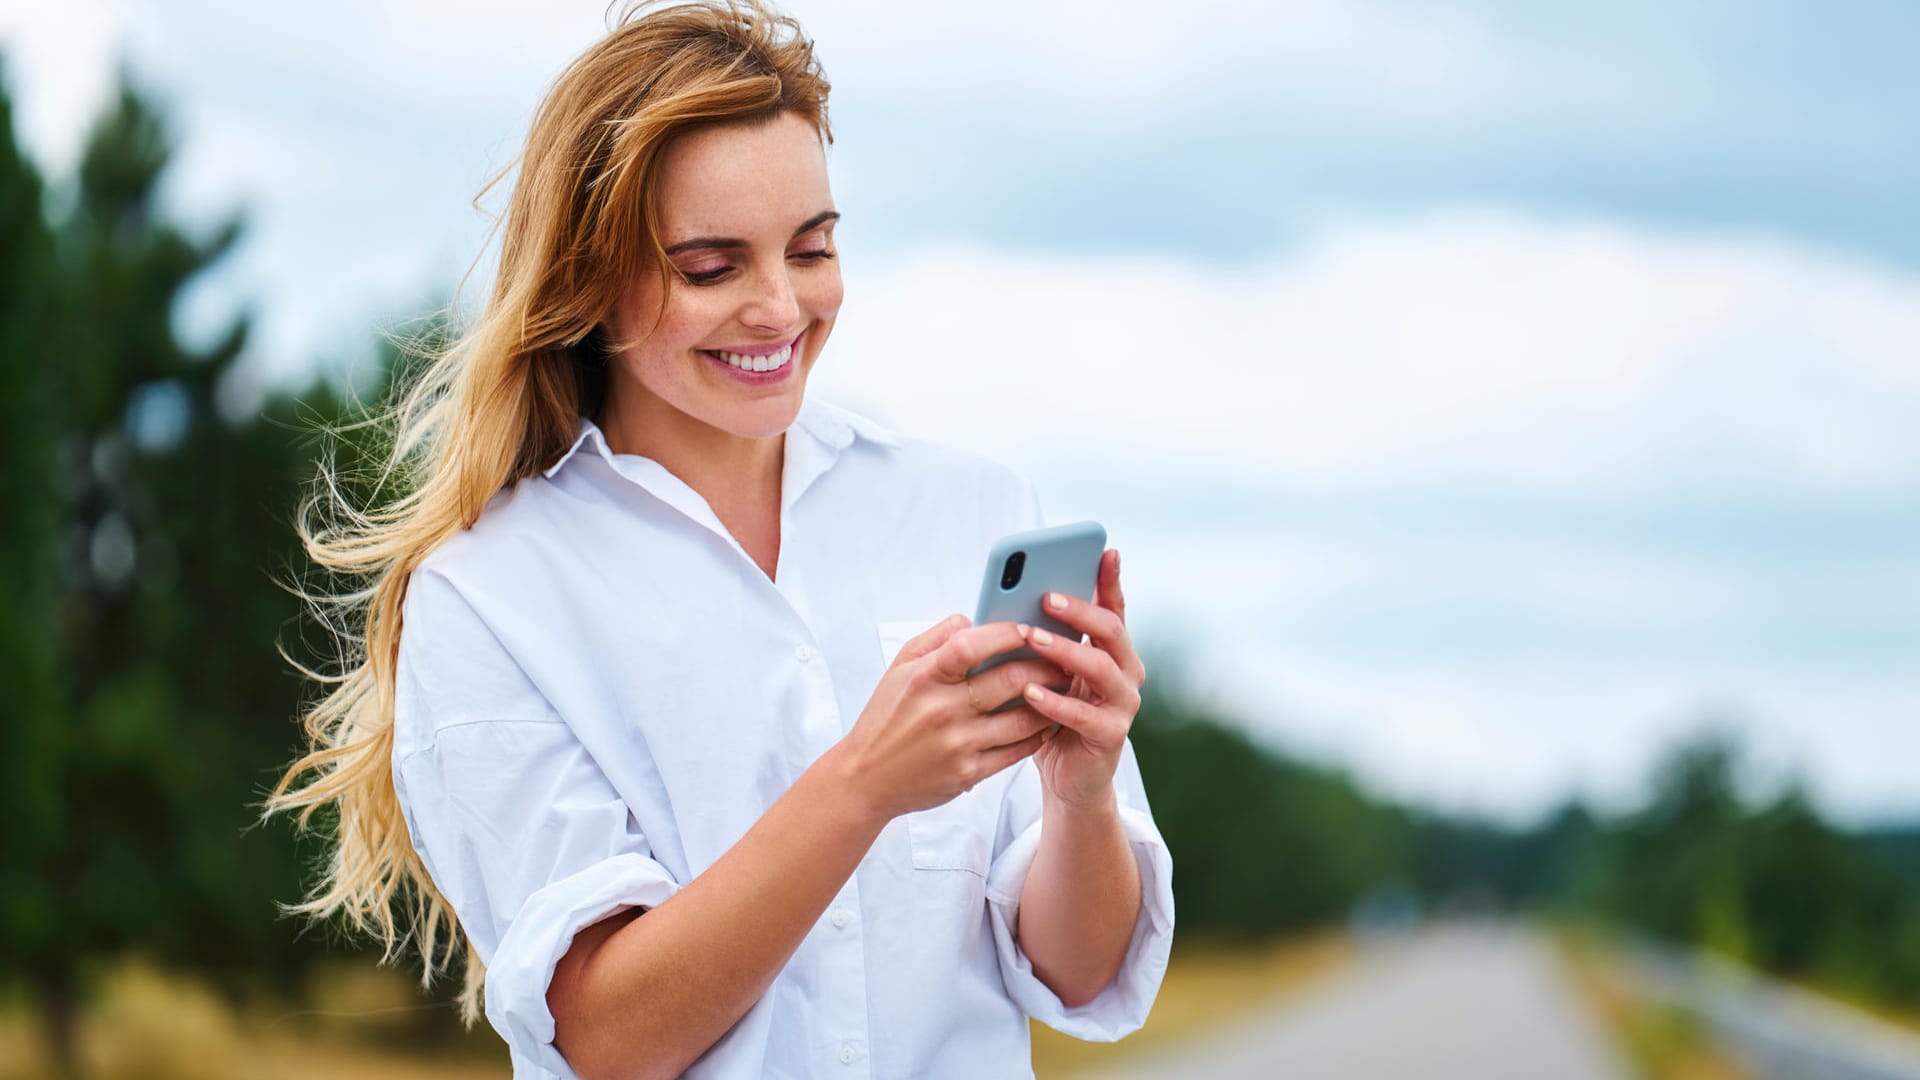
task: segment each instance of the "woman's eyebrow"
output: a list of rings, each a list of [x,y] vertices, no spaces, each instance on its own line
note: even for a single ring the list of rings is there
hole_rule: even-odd
[[[746,240],[734,238],[710,237],[699,237],[675,243],[663,250],[670,255],[697,248],[730,249],[743,248],[749,246]],[[842,216],[838,211],[828,210],[815,215],[800,225],[792,234],[792,238],[796,238],[828,222],[837,220]]]

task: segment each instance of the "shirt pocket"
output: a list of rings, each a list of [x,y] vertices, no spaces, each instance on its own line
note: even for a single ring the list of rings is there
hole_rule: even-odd
[[[998,818],[997,800],[988,797],[1000,791],[1000,786],[984,782],[971,791],[964,792],[943,805],[905,815],[915,870],[944,871],[967,871],[984,879],[988,876],[992,853],[992,833]]]
[[[998,819],[998,803],[988,797],[1000,787],[984,781],[972,791],[964,792],[942,805],[905,815],[914,868],[922,870],[964,870],[985,878],[990,867],[993,831]],[[940,621],[941,615],[924,618],[880,621],[877,625],[883,668],[890,666],[902,645]]]

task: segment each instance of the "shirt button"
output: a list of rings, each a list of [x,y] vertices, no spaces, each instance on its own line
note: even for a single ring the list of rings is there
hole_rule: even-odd
[[[797,660],[801,662],[809,662],[813,657],[814,653],[810,646],[805,644],[801,644],[795,647],[794,654]]]
[[[837,928],[844,928],[848,923],[850,918],[848,914],[845,910],[837,910],[832,913],[831,920],[833,925]]]
[[[839,1054],[839,1058],[842,1063],[851,1063],[855,1057],[855,1051],[852,1045],[849,1044],[842,1047]]]

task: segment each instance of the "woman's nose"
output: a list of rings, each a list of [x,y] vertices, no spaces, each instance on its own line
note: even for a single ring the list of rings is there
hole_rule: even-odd
[[[783,266],[761,275],[754,294],[741,315],[742,321],[749,325],[782,332],[793,329],[799,320],[797,298],[789,272]]]

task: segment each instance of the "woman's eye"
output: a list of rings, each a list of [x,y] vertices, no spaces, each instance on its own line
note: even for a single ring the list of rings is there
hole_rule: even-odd
[[[691,285],[707,285],[716,284],[734,269],[730,266],[724,266],[713,270],[697,272],[680,271],[681,277]],[[812,251],[798,252],[791,257],[813,264],[835,258],[837,253],[826,248]]]

